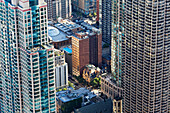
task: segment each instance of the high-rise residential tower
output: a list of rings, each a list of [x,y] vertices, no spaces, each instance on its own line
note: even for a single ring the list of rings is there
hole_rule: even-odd
[[[51,20],[57,20],[58,17],[67,18],[71,17],[72,12],[71,1],[72,0],[44,0],[47,2],[48,12],[48,19]]]
[[[93,13],[97,11],[96,8],[97,10],[96,1],[97,0],[72,0],[73,11],[74,10],[78,11],[84,14],[85,15],[93,14]]]
[[[101,25],[102,29],[102,41],[108,44],[111,44],[111,40],[112,28],[112,8],[113,10],[112,4],[112,0],[102,0],[102,27]]]
[[[124,99],[124,113],[130,112],[131,113],[138,112],[147,113],[145,112],[156,113],[168,113],[168,105],[170,102],[169,96],[170,78],[170,0],[125,0],[125,6],[124,4],[125,9],[124,16],[124,35],[122,38],[122,62],[123,66],[122,67],[123,77]]]
[[[111,35],[111,71],[115,77],[115,80],[118,81],[119,84],[121,84],[122,78],[122,68],[121,70],[122,66],[122,38],[124,35],[124,0],[112,0],[112,22],[111,26],[112,24]]]
[[[36,113],[47,112],[52,113],[56,111],[56,103],[55,72],[55,59],[57,55],[54,47],[49,44],[48,40],[47,25],[48,27],[47,16],[47,4],[42,0],[0,0],[0,112],[5,113],[13,113],[17,112],[24,113],[38,112]]]

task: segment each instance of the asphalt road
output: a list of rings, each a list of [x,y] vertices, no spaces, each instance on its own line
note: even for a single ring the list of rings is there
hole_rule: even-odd
[[[78,88],[85,87],[83,85],[78,82],[75,78],[69,75],[68,80],[72,83],[74,84],[75,88],[76,89],[80,89]]]

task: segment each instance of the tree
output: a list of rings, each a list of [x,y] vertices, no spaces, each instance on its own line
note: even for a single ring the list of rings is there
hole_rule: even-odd
[[[74,88],[74,84],[69,81],[68,82],[69,87],[70,87]]]
[[[100,77],[96,77],[90,82],[90,86],[91,85],[94,87],[100,87],[101,83],[101,81]]]
[[[97,16],[96,12],[95,11],[93,15],[96,16]]]
[[[62,91],[62,89],[58,89],[57,92]]]
[[[89,17],[92,18],[92,14],[90,12]]]
[[[63,91],[67,90],[67,88],[63,88]]]

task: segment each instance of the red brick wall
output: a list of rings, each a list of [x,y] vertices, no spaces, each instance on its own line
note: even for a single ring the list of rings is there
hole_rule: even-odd
[[[80,70],[80,74],[82,74],[84,67],[85,66],[88,64],[89,64],[89,38],[81,40],[80,39],[79,46],[79,60],[80,64],[79,68]]]
[[[101,67],[102,65],[102,34],[98,35],[98,66]]]

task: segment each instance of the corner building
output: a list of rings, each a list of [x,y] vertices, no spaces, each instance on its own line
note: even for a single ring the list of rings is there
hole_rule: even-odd
[[[55,58],[56,56],[54,47],[49,44],[47,39],[48,35],[47,30],[47,4],[42,0],[0,0],[0,112],[3,113],[32,113],[30,112],[37,113],[47,112],[51,113],[55,112],[56,107],[55,82]]]
[[[170,100],[168,96],[169,95],[170,65],[170,6],[170,0],[125,0],[124,24],[125,29],[124,34],[125,35],[122,39],[122,54],[123,58],[122,59],[123,65],[122,69],[123,73],[124,103],[124,113],[130,112],[131,113],[138,112],[147,113],[145,112],[154,113],[168,113],[169,106]]]

